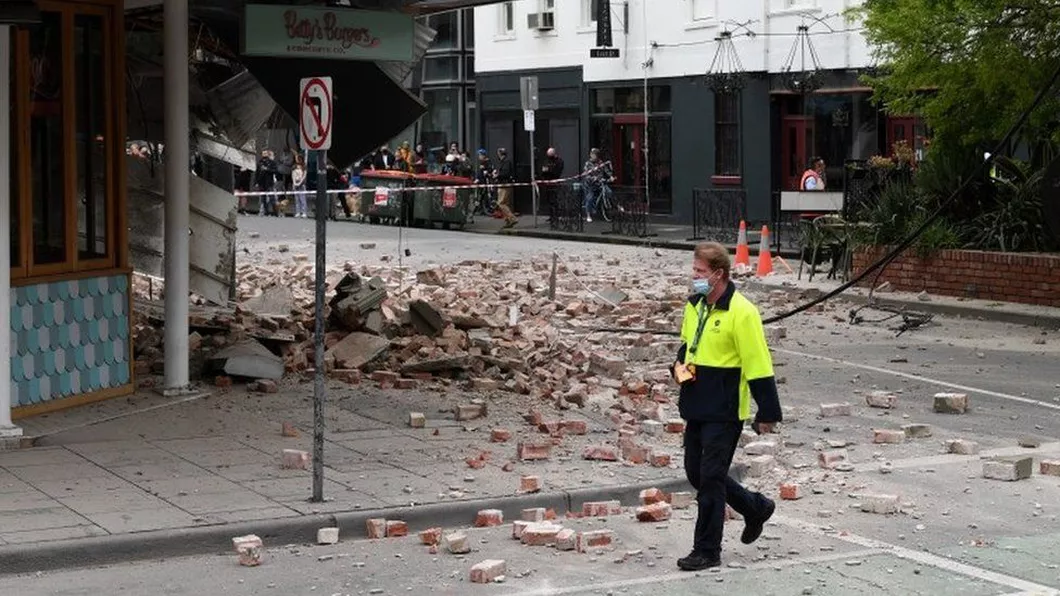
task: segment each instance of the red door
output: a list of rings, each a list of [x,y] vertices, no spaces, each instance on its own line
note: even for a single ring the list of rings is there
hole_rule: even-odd
[[[809,161],[812,157],[811,153],[814,147],[814,137],[813,118],[806,116],[784,116],[782,124],[782,137],[781,141],[782,163],[782,170],[784,190],[799,190],[802,175],[808,167]]]
[[[889,117],[887,125],[887,155],[893,155],[893,149],[896,143],[904,141],[911,149],[916,147],[916,117]]]
[[[613,125],[613,167],[616,179],[615,185],[626,186],[644,186],[644,116],[634,115],[632,116],[616,116]]]

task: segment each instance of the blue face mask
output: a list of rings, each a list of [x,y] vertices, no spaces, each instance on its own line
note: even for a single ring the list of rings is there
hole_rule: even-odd
[[[692,284],[693,294],[709,295],[713,288],[713,282],[709,279],[693,279]]]

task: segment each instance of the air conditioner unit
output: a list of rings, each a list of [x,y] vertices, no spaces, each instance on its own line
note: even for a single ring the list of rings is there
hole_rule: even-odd
[[[555,16],[554,12],[542,12],[538,13],[532,13],[528,15],[528,28],[541,31],[546,31],[553,30],[555,25]]]

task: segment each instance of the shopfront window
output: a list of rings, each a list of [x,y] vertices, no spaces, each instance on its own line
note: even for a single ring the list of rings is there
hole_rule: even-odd
[[[715,167],[714,171],[716,176],[740,176],[740,114],[739,105],[741,96],[737,91],[727,93],[715,93]]]
[[[474,9],[461,9],[463,28],[462,35],[465,49],[472,49],[475,47],[474,30]]]
[[[429,89],[422,92],[423,99],[428,108],[421,122],[421,140],[430,147],[437,147],[444,146],[453,141],[460,142],[460,96],[462,89],[458,88],[448,88],[444,89]]]
[[[74,41],[76,45],[75,62],[77,122],[76,148],[77,170],[78,254],[81,259],[103,258],[107,256],[107,224],[108,220],[106,150],[109,140],[106,134],[105,87],[97,83],[107,79],[103,38],[104,24],[102,17],[97,15],[75,15]]]
[[[32,211],[33,263],[39,265],[62,263],[67,260],[65,164],[67,151],[64,141],[64,97],[66,93],[63,82],[63,37],[61,14],[45,11],[39,24],[30,33],[30,171]]]
[[[671,118],[667,116],[649,118],[648,135],[648,148],[650,191],[650,209],[652,213],[672,213],[672,131]]]
[[[436,31],[436,35],[431,45],[432,50],[439,49],[459,49],[459,43],[458,16],[458,11],[452,11],[429,16],[427,22],[428,26]]]
[[[641,113],[645,110],[643,101],[644,93],[643,87],[627,87],[625,88],[603,88],[591,90],[590,105],[594,114],[602,114],[621,113],[619,114]],[[649,112],[670,112],[672,108],[671,93],[670,85],[650,87],[649,92],[650,101]]]
[[[460,76],[459,72],[460,62],[460,58],[455,56],[429,56],[424,59],[424,68],[423,83],[459,81]]]
[[[15,112],[22,115],[12,121],[12,215],[16,222],[12,235],[12,275],[25,278],[116,267],[116,214],[120,183],[112,174],[123,147],[115,116],[116,81],[111,27],[112,8],[101,5],[64,3],[42,12],[40,24],[14,29],[12,96]]]
[[[21,213],[19,181],[19,162],[20,156],[17,129],[18,114],[16,105],[17,99],[16,94],[12,93],[9,109],[9,155],[0,156],[0,159],[9,159],[10,219],[10,263],[13,268],[21,265],[21,254],[20,217]],[[9,79],[7,83],[12,90],[17,89],[17,62],[15,58],[16,37],[11,34],[10,43]]]

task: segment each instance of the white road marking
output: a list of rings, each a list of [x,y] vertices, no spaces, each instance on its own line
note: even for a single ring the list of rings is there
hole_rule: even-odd
[[[826,563],[838,560],[865,558],[886,553],[884,549],[874,548],[809,557],[779,560],[750,564],[743,568],[723,568],[719,571],[687,572],[678,572],[655,576],[580,585],[563,588],[552,587],[542,588],[517,593],[511,596],[549,596],[619,589],[642,585],[694,579],[698,577],[708,577],[723,576],[737,572],[790,567],[800,565],[819,563]]]
[[[1047,586],[959,562],[923,551],[914,550],[885,542],[848,533],[826,532],[817,525],[797,519],[776,515],[771,519],[780,524],[844,541],[865,548],[882,550],[904,559],[915,561],[921,564],[1015,589],[1026,593],[1045,596],[1060,596],[1060,590]]]
[[[937,385],[964,392],[985,395],[1060,411],[1060,404],[1056,404],[1025,397],[962,385],[915,374],[824,356],[782,348],[774,347],[773,351],[781,353],[834,363],[879,373],[886,374]]]
[[[1060,452],[1060,442],[1042,443],[1037,449],[1030,449],[1019,447],[1007,447],[983,451],[979,454],[967,456],[954,454],[946,454],[894,460],[890,460],[891,466],[895,469],[914,468],[928,466],[939,466],[952,463],[961,463],[974,462],[989,458],[1031,455],[1038,457],[1045,455],[1051,456]],[[874,461],[855,465],[855,472],[871,472],[879,469],[879,462]]]

